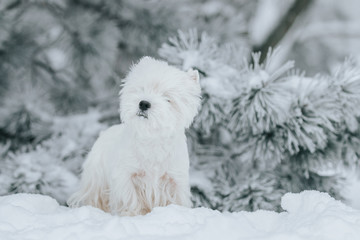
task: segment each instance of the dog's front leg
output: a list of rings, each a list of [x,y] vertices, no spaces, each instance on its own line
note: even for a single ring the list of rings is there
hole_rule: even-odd
[[[145,214],[150,212],[153,206],[153,197],[154,199],[152,188],[148,178],[147,180],[145,171],[141,170],[136,172],[131,175],[131,180],[136,192],[138,206],[140,209],[140,214]]]
[[[178,205],[190,207],[191,203],[189,197],[189,192],[188,187],[187,185],[182,183],[183,178],[170,175],[169,173],[165,173],[160,179],[160,182],[159,187],[162,194],[163,198],[161,202],[162,204],[160,205],[165,206],[171,204],[176,204]]]
[[[146,182],[144,179],[146,175],[144,171],[137,171],[127,176],[123,181],[119,181],[117,186],[114,186],[115,191],[111,192],[110,203],[112,213],[124,216],[130,216],[143,215],[149,212],[151,208],[149,206],[147,199],[148,198],[146,190]]]

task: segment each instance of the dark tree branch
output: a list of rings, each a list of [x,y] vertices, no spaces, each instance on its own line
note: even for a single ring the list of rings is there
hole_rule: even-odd
[[[270,47],[274,48],[281,40],[293,24],[295,20],[301,13],[302,12],[306,10],[313,1],[314,0],[296,0],[285,15],[280,21],[278,25],[273,30],[269,35],[265,41],[260,45],[256,46],[253,47],[252,52],[261,52],[260,63],[262,63],[265,59],[267,52]]]
[[[11,3],[7,6],[6,5],[5,10],[11,10],[17,7],[21,4],[22,4],[23,1],[22,0],[19,0],[15,1]]]
[[[108,20],[113,21],[119,26],[117,27],[122,27],[131,26],[133,22],[123,19],[117,12],[107,8],[105,2],[95,3],[84,0],[72,0],[71,3],[78,6],[93,12],[100,14],[101,17]],[[121,6],[123,2],[119,1],[118,0],[118,5]]]

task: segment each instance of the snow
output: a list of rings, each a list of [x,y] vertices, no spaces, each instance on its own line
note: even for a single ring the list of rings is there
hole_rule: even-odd
[[[60,49],[54,48],[52,48],[47,51],[47,56],[51,66],[56,70],[60,70],[66,67],[67,62],[67,58],[65,54],[65,52]]]
[[[360,179],[359,172],[358,168],[353,170],[343,172],[343,175],[345,179],[345,186],[343,190],[343,196],[346,196],[346,199],[349,205],[354,208],[360,210]]]
[[[128,217],[113,216],[100,210],[88,206],[74,209],[61,206],[53,199],[47,196],[31,194],[19,194],[0,197],[0,239],[50,239],[54,240],[61,239],[185,239],[223,239],[290,240],[294,239],[319,240],[331,239],[356,240],[360,235],[360,211],[355,210],[332,198],[327,194],[314,191],[306,191],[298,194],[287,193],[282,199],[282,206],[285,212],[279,213],[268,211],[224,213],[204,208],[191,209],[173,205],[161,208],[156,208],[150,213],[144,216]]]

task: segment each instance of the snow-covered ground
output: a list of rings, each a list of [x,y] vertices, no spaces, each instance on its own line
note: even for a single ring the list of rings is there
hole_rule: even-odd
[[[113,216],[91,207],[84,207],[73,209],[61,206],[53,199],[47,196],[27,194],[19,194],[0,197],[0,240],[27,239],[49,239],[53,240],[60,239],[148,239],[199,239],[203,240],[220,239],[225,240],[229,239],[284,240],[298,240],[302,239],[311,240],[323,240],[327,239],[346,240],[356,240],[360,238],[360,211],[355,210],[332,198],[327,194],[314,191],[306,191],[299,194],[286,194],[282,199],[282,206],[285,212],[279,213],[268,211],[224,213],[204,208],[190,209],[173,205],[167,207],[154,209],[151,213],[145,216],[129,217],[123,217]]]
[[[360,210],[360,183],[359,170],[357,169],[358,170],[350,171],[346,172],[345,179],[346,177],[345,187],[344,187],[342,195],[345,196],[347,204],[356,209]]]

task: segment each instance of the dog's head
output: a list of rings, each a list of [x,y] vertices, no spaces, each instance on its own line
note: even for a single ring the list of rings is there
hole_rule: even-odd
[[[165,62],[156,60],[149,57],[144,57],[138,63],[133,66],[124,81],[122,90],[120,92],[120,113],[122,121],[133,126],[144,133],[158,131],[159,134],[167,132],[170,133],[177,130],[186,128],[190,125],[198,111],[200,104],[200,96],[201,90],[199,82],[199,73],[195,70],[190,70],[187,72],[182,71],[174,67],[170,66]]]

